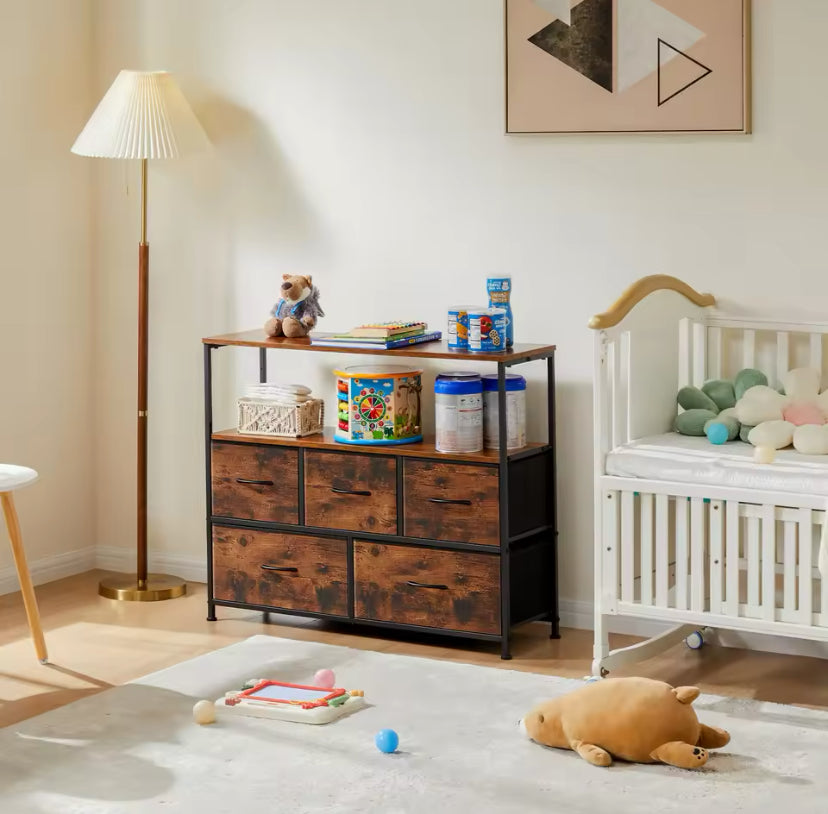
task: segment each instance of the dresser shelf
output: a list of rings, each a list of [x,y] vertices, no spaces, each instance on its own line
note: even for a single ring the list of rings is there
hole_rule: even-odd
[[[215,622],[217,605],[343,621],[388,630],[415,630],[500,643],[502,658],[510,658],[510,631],[515,624],[540,620],[550,621],[552,637],[558,638],[557,534],[555,472],[555,406],[554,345],[518,345],[504,353],[470,353],[450,349],[441,341],[388,350],[315,346],[307,339],[272,339],[257,330],[204,338],[205,430],[208,578],[208,619]],[[336,442],[333,429],[296,439],[213,430],[212,368],[214,351],[224,347],[259,348],[260,382],[267,381],[269,351],[315,352],[494,363],[500,380],[500,446],[506,439],[504,382],[507,367],[542,360],[547,364],[547,440],[513,450],[497,449],[465,455],[437,452],[433,436],[418,443],[391,445],[355,445]]]

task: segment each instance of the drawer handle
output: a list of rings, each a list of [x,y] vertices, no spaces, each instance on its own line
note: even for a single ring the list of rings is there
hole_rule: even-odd
[[[236,482],[240,484],[254,485],[273,486],[274,482],[271,480],[253,479],[241,478],[237,478]]]
[[[278,566],[267,564],[263,564],[260,566],[262,570],[270,571],[283,572],[299,572],[297,567],[282,566]]]
[[[369,497],[372,495],[371,491],[363,490],[355,490],[341,489],[336,487],[332,487],[331,491],[336,494],[351,495]]]
[[[435,584],[423,583],[411,580],[405,584],[412,587],[429,589],[442,590],[448,590],[448,586],[443,584]]]
[[[429,498],[428,501],[433,503],[447,505],[458,505],[471,506],[473,501],[466,499],[456,499],[434,498]]]

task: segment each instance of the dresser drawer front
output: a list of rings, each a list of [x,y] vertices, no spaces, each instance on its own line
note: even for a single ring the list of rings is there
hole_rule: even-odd
[[[345,540],[215,526],[213,530],[213,574],[215,599],[343,616],[348,616],[347,563],[347,549]]]
[[[406,460],[404,466],[404,532],[406,536],[499,546],[499,476],[496,468],[459,464]]]
[[[269,445],[235,444],[217,442],[212,444],[212,489],[213,515],[268,522],[299,523],[298,511],[298,450]]]
[[[356,618],[487,634],[500,634],[499,556],[473,553],[446,551],[354,541],[355,614]]]
[[[396,463],[394,458],[371,454],[345,454],[310,451],[305,451],[305,523],[310,526],[389,534],[397,534],[396,484]]]

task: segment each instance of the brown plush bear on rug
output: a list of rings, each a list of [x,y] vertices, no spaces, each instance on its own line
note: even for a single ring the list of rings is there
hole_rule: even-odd
[[[663,682],[637,677],[606,679],[588,684],[573,692],[540,704],[520,722],[531,740],[546,746],[575,750],[584,760],[597,766],[609,766],[614,758],[637,763],[663,763],[692,770],[703,766],[708,760],[708,750],[725,746],[731,738],[726,731],[699,723],[692,704],[701,691],[694,687],[674,688]]]

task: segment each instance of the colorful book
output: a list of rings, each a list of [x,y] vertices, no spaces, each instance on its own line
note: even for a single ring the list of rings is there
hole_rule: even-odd
[[[419,330],[424,332],[427,328],[427,324],[423,322],[400,322],[373,323],[368,323],[356,327],[349,332],[353,337],[366,338],[389,338]]]
[[[413,337],[420,336],[425,333],[425,329],[417,329],[409,332],[397,334],[392,337],[364,337],[355,335],[351,332],[343,334],[334,334],[328,337],[331,341],[356,341],[368,343],[384,344],[391,339],[396,340]]]
[[[316,335],[310,335],[312,345],[330,347],[374,349],[378,351],[394,349],[427,342],[437,341],[442,338],[442,331],[433,331],[422,334],[405,338],[391,338],[384,342],[365,341],[364,339],[355,338],[351,340],[342,340],[334,336],[322,334]]]

